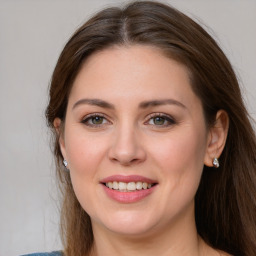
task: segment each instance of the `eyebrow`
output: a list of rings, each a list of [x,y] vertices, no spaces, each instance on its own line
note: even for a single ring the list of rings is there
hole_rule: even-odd
[[[163,105],[168,105],[166,104],[172,105],[176,105],[183,108],[186,108],[186,106],[180,102],[176,100],[172,99],[164,99],[162,100],[153,100],[141,102],[139,105],[139,107],[144,109],[150,107],[158,106]]]
[[[76,108],[77,106],[85,104],[90,105],[98,106],[104,108],[113,109],[115,108],[113,104],[107,102],[99,99],[82,99],[78,101],[73,105],[72,109]]]
[[[168,105],[166,104],[172,105],[176,105],[183,108],[186,108],[186,106],[180,102],[176,100],[172,99],[165,99],[161,100],[156,100],[144,101],[139,104],[139,108],[145,109],[146,108],[163,105]],[[115,109],[115,106],[112,104],[100,99],[81,99],[74,104],[72,108],[73,109],[80,105],[82,105],[84,104],[97,106],[103,108],[111,109]]]

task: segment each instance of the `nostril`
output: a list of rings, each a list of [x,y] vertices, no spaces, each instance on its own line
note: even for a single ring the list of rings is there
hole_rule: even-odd
[[[118,159],[116,158],[112,160],[115,162],[117,162],[124,166],[129,166],[133,164],[141,162],[140,161],[140,159],[135,158],[131,159],[127,158],[120,158]]]
[[[128,166],[135,163],[140,161],[140,160],[137,156],[136,158],[136,154],[131,153],[131,154],[124,153],[120,153],[120,152],[116,154],[109,158],[113,161],[116,162],[117,162],[125,166]]]
[[[116,140],[114,142],[109,149],[108,156],[111,161],[116,162],[124,166],[128,166],[132,164],[138,163],[145,160],[146,152],[145,154],[144,148],[142,142],[138,143],[138,141],[135,137],[135,135],[134,131],[130,132],[129,131],[124,134],[124,132],[117,134]]]

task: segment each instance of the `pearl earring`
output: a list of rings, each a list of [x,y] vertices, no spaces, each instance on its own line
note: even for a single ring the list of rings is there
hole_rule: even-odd
[[[68,163],[64,158],[63,162],[63,166],[64,165],[66,169],[68,165]]]
[[[219,168],[220,164],[219,165],[219,160],[216,158],[214,158],[212,164],[213,162],[213,166],[216,168]]]

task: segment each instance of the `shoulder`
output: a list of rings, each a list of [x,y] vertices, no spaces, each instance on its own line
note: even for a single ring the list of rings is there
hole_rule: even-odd
[[[23,255],[19,255],[22,256],[64,256],[62,252],[60,251],[53,251],[55,252],[45,253],[35,253]]]

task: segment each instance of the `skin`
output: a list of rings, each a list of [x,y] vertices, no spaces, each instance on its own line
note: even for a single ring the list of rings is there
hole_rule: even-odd
[[[91,218],[95,241],[93,255],[191,255],[221,255],[201,240],[196,231],[194,211],[194,197],[199,184],[204,164],[212,167],[212,159],[220,155],[224,147],[228,128],[228,116],[223,110],[217,113],[215,126],[208,130],[205,123],[201,101],[192,91],[186,67],[163,55],[159,49],[147,46],[132,45],[108,48],[91,56],[87,59],[75,80],[69,98],[66,117],[63,132],[60,137],[60,144],[63,157],[67,160],[73,186],[79,202]],[[106,194],[100,181],[108,176],[117,175],[140,175],[155,180],[157,184],[152,193],[138,202],[130,203],[121,203],[112,199]],[[111,108],[88,103],[80,99],[99,99],[111,104]],[[152,105],[140,107],[142,102],[172,99],[168,104]],[[55,128],[60,132],[61,120],[55,119]],[[98,118],[90,118],[90,114],[97,114]]]

